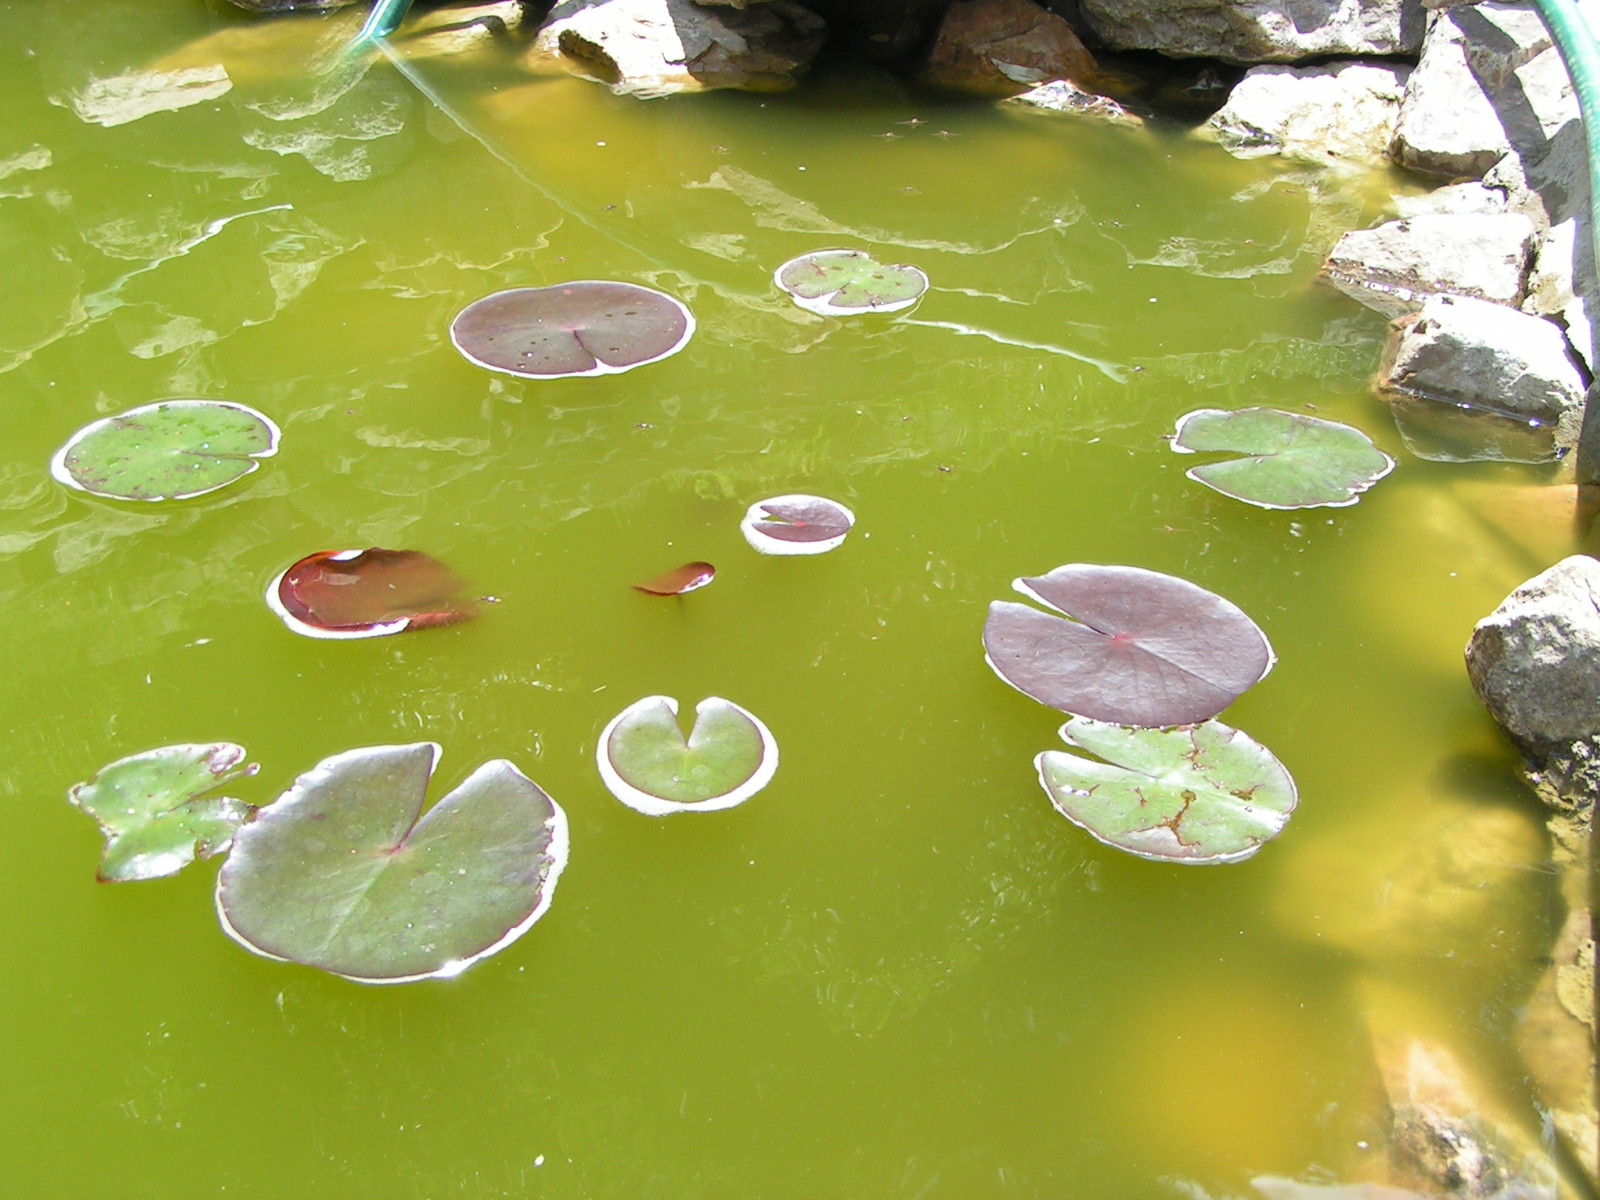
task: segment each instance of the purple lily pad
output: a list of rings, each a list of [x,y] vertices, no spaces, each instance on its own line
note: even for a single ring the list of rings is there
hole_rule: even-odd
[[[673,355],[687,343],[695,328],[694,316],[682,302],[652,289],[625,282],[575,281],[549,287],[503,290],[472,303],[456,317],[449,332],[456,347],[469,361],[487,369],[526,378],[588,377],[618,373]]]
[[[1268,673],[1275,659],[1269,642],[1256,624],[1231,602],[1188,581],[1138,567],[1074,564],[1055,569],[1043,577],[1015,580],[1015,589],[1062,616],[1010,601],[993,601],[984,630],[986,661],[1005,682],[1040,702],[1067,713],[1122,725],[1160,727],[1199,723],[1214,717]]]
[[[373,548],[366,550],[321,551],[301,559],[276,578],[266,591],[267,603],[294,632],[313,638],[342,639],[373,637],[466,621],[476,615],[475,605],[459,596],[465,584],[440,562],[417,551]]]
[[[800,494],[788,494],[763,500],[751,505],[741,523],[741,530],[750,546],[764,554],[783,556],[819,554],[838,548],[856,520],[852,511],[841,504],[822,497]]]

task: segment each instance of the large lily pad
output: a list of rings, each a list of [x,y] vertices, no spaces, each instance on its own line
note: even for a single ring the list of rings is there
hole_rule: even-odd
[[[550,287],[513,289],[495,293],[468,306],[455,318],[450,331],[453,343],[468,360],[487,369],[526,378],[585,377],[619,373],[673,355],[687,343],[695,328],[694,316],[682,302],[652,289],[625,282],[575,281]]]
[[[103,883],[145,880],[174,874],[198,857],[207,859],[230,848],[237,829],[256,809],[240,800],[213,795],[220,787],[257,773],[257,764],[243,765],[245,749],[229,743],[171,745],[123,758],[102,769],[92,780],[72,786],[68,800],[98,821],[107,841],[98,876]]]
[[[514,942],[546,912],[569,854],[566,814],[550,797],[506,760],[488,761],[418,820],[440,748],[434,743],[359,748],[327,758],[240,831],[233,851],[219,875],[216,896],[222,927],[245,947],[268,958],[308,964],[359,982],[394,983],[451,976]]]
[[[903,310],[915,304],[928,289],[928,277],[918,268],[907,265],[882,265],[861,250],[832,249],[807,253],[784,263],[774,274],[775,283],[803,309],[823,316],[845,316],[868,312],[887,313]]]
[[[1057,568],[1045,576],[1014,580],[1013,588],[1071,620],[1011,601],[993,601],[983,633],[987,662],[1004,681],[1038,701],[1068,713],[1125,725],[1166,726],[1197,723],[1215,716],[1267,674],[1275,660],[1269,642],[1255,623],[1231,602],[1186,580],[1137,567],[1076,564]]]
[[[714,696],[697,704],[695,726],[687,740],[679,726],[677,700],[664,696],[651,696],[633,704],[608,723],[596,747],[599,770],[608,789],[626,805],[647,815],[660,816],[678,812],[726,810],[743,802],[767,786],[778,767],[778,748],[769,730],[758,718],[734,703]]]
[[[259,469],[260,460],[276,454],[280,434],[276,425],[264,415],[244,405],[215,400],[170,399],[95,421],[81,429],[53,456],[51,474],[68,487],[109,498],[140,501],[188,499],[212,492]]]
[[[266,602],[293,631],[309,637],[328,639],[367,638],[462,622],[476,615],[476,605],[459,594],[466,585],[443,564],[421,552],[373,548],[365,550],[322,551],[301,559],[277,577],[267,588]]]
[[[854,513],[842,504],[822,497],[802,494],[787,494],[758,501],[749,507],[741,523],[741,530],[750,546],[764,554],[779,556],[812,555],[827,552],[842,544],[855,521]]]
[[[1056,809],[1102,842],[1147,859],[1202,865],[1236,862],[1250,857],[1284,828],[1297,803],[1297,791],[1289,773],[1269,751],[1241,732],[1215,721],[1169,729],[1138,728],[1073,717],[1059,731],[1067,746],[1094,756],[1046,750],[1034,759],[1040,780]]]
[[[1180,418],[1171,446],[1178,452],[1231,451],[1248,456],[1190,468],[1188,477],[1226,495],[1263,508],[1276,509],[1353,505],[1362,493],[1394,469],[1394,460],[1376,447],[1368,436],[1352,426],[1266,407],[1232,411],[1203,408]]]

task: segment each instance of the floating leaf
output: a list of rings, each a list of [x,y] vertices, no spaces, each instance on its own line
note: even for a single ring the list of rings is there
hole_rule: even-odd
[[[674,596],[686,594],[709,585],[715,579],[715,568],[711,563],[697,561],[688,563],[653,579],[634,585],[636,590],[655,596]]]
[[[750,546],[763,554],[785,556],[820,554],[838,547],[855,522],[854,512],[834,501],[812,495],[790,494],[770,498],[751,505],[741,523],[741,530]]]
[[[1186,580],[1136,567],[1077,564],[1059,567],[1043,577],[1014,580],[1015,590],[1072,619],[1065,620],[1017,602],[993,601],[983,633],[987,662],[1004,681],[1038,701],[1068,713],[1126,725],[1159,726],[1190,724],[1214,717],[1267,674],[1274,660],[1270,644],[1256,624],[1232,603]]]
[[[236,799],[210,795],[225,784],[256,774],[258,765],[241,766],[246,750],[231,743],[173,745],[122,758],[102,769],[92,780],[74,785],[69,792],[70,802],[98,820],[107,842],[98,876],[104,883],[145,880],[174,874],[198,857],[209,858],[228,849],[238,827],[255,809]]]
[[[418,551],[373,548],[366,550],[321,551],[301,559],[276,578],[267,589],[266,602],[293,631],[313,638],[348,639],[380,636],[465,621],[476,615],[475,605],[458,595],[465,584],[440,562]]]
[[[778,747],[766,725],[745,709],[717,696],[704,699],[697,705],[695,726],[686,741],[679,725],[676,699],[653,695],[628,707],[605,727],[596,750],[600,773],[608,789],[627,806],[652,817],[687,811],[715,811],[737,806],[767,786],[778,767]]]
[[[670,296],[636,284],[606,281],[575,281],[550,287],[513,289],[495,293],[468,306],[455,318],[450,330],[453,343],[468,360],[487,369],[526,378],[586,377],[618,373],[673,355],[687,343],[696,326],[689,308]]]
[[[785,263],[775,272],[775,283],[803,309],[821,315],[853,315],[865,312],[891,313],[913,306],[929,287],[927,276],[918,268],[907,265],[884,266],[862,251],[836,249],[807,253]]]
[[[98,420],[79,430],[54,456],[50,470],[55,479],[69,487],[105,497],[139,501],[188,499],[212,492],[259,469],[259,460],[276,454],[280,434],[276,425],[263,414],[237,403],[199,399],[172,399],[132,409],[119,415]]]
[[[268,958],[307,964],[359,982],[392,983],[451,976],[514,942],[546,912],[568,857],[568,827],[563,809],[507,760],[490,760],[418,820],[440,750],[434,743],[359,748],[327,758],[239,831],[234,849],[218,877],[216,904],[225,931],[247,948]]]
[[[1393,469],[1395,460],[1377,448],[1363,432],[1341,423],[1268,408],[1253,408],[1236,411],[1202,409],[1181,417],[1171,446],[1178,452],[1230,451],[1251,456],[1197,466],[1187,472],[1188,477],[1226,495],[1263,508],[1276,509],[1353,505],[1362,493]]]
[[[1103,842],[1143,858],[1202,865],[1236,862],[1250,857],[1284,828],[1298,801],[1295,785],[1287,770],[1270,752],[1241,732],[1215,721],[1167,729],[1138,728],[1073,717],[1059,731],[1066,744],[1096,757],[1060,751],[1044,751],[1034,760],[1042,785],[1059,812]]]

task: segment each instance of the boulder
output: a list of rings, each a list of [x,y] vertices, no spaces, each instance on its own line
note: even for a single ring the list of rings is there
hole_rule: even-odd
[[[1519,306],[1526,293],[1530,258],[1537,234],[1532,220],[1519,213],[1424,214],[1343,235],[1322,267],[1322,279],[1367,306],[1394,318],[1419,310],[1430,296],[1441,294],[1469,296],[1506,305]]]
[[[561,0],[550,12],[535,38],[534,56],[557,56],[576,70],[609,84],[616,93],[645,97],[719,88],[767,91],[791,89],[819,51],[828,33],[824,21],[795,0],[769,0],[747,8],[703,7],[688,0]]]
[[[1496,610],[1477,625],[1466,648],[1467,669],[1474,689],[1509,738],[1534,759],[1600,737],[1600,561],[1585,555],[1573,555],[1515,589]]]
[[[1431,17],[1421,59],[1408,84],[1391,153],[1400,164],[1426,173],[1480,178],[1513,147],[1540,148],[1556,130],[1577,116],[1577,102],[1565,67],[1540,18],[1530,5],[1486,2],[1479,5],[1442,10]]]
[[[1146,120],[1109,97],[1087,91],[1068,80],[1055,80],[1035,87],[1019,95],[1010,98],[1004,103],[1024,108],[1078,114],[1132,127],[1143,127]]]
[[[1172,57],[1213,57],[1241,63],[1292,62],[1323,56],[1379,56],[1413,54],[1420,50],[1424,28],[1422,0],[1125,0],[1081,0],[1081,14],[1089,29],[1109,48],[1117,50],[1154,50]]]
[[[1485,459],[1534,462],[1551,460],[1575,441],[1586,388],[1560,329],[1550,322],[1514,309],[1471,297],[1436,295],[1426,300],[1419,312],[1393,322],[1375,387],[1390,405],[1409,448],[1422,457],[1458,461]]]
[[[1306,68],[1272,65],[1253,67],[1230,94],[1227,103],[1208,120],[1202,131],[1239,158],[1274,154],[1317,163],[1340,162],[1374,164],[1384,160],[1393,137],[1409,67],[1351,62]]]
[[[1042,8],[1031,0],[955,0],[946,11],[930,55],[927,78],[934,85],[978,94],[1009,96],[1053,80],[1086,81],[1098,71],[1096,62],[1066,20]]]
[[[1544,232],[1536,248],[1526,296],[1522,304],[1524,311],[1558,320],[1565,328],[1568,340],[1593,376],[1599,358],[1596,351],[1594,314],[1600,311],[1600,298],[1597,294],[1592,242],[1587,221],[1581,227],[1574,217],[1552,226]]]

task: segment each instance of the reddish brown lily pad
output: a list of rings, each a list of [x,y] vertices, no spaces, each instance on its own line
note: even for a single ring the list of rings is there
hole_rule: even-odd
[[[466,584],[440,562],[418,551],[373,548],[365,550],[322,551],[301,559],[275,579],[267,590],[266,601],[293,631],[309,637],[335,639],[374,637],[465,621],[476,615],[476,605],[459,594]]]
[[[855,522],[854,512],[840,503],[823,497],[801,494],[787,494],[759,501],[750,506],[741,524],[741,529],[748,543],[760,553],[783,556],[820,554],[836,548],[842,543]]]
[[[698,561],[685,564],[650,580],[633,585],[636,590],[647,594],[659,596],[674,596],[683,595],[709,585],[715,578],[715,567],[707,562]]]

